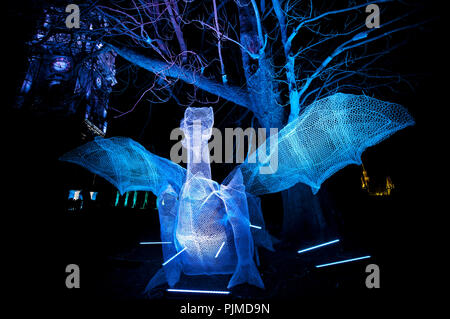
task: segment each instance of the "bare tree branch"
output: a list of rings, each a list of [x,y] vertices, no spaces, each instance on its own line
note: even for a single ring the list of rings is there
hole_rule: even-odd
[[[251,104],[248,94],[240,88],[226,85],[220,84],[192,71],[179,66],[174,63],[172,64],[145,56],[129,48],[120,48],[114,45],[108,44],[112,49],[122,57],[132,63],[140,67],[160,76],[181,80],[189,84],[191,84],[203,90],[244,107],[251,109]]]

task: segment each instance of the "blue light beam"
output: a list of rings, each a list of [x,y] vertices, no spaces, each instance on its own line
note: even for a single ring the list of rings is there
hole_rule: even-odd
[[[201,290],[197,290],[179,289],[167,289],[168,292],[173,292],[190,293],[195,293],[212,294],[230,294],[230,291],[217,291]]]
[[[354,258],[346,260],[334,262],[325,264],[317,265],[314,267],[319,268],[333,265],[340,264],[355,261],[364,259],[371,258],[371,256],[364,256],[362,257]]]
[[[166,265],[176,257],[184,251],[186,250],[186,247],[184,248],[179,252],[172,257],[162,264],[162,266],[165,266]]]
[[[331,241],[318,245],[301,250],[298,251],[299,254],[305,252],[318,248],[329,245],[339,242],[339,239],[337,239],[332,241]]]
[[[144,245],[157,244],[170,244],[173,242],[140,242],[140,245]]]
[[[222,249],[225,244],[225,241],[224,241],[217,252],[215,256],[216,259],[220,253]]]
[[[258,229],[262,229],[262,227],[261,226],[257,226],[250,224],[250,227]]]

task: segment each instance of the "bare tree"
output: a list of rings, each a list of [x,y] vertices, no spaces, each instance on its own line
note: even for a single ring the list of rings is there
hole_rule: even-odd
[[[338,92],[376,95],[376,88],[400,82],[402,78],[383,69],[377,62],[405,41],[398,35],[419,25],[405,22],[405,18],[411,15],[413,11],[410,6],[388,0],[358,1],[349,0],[346,7],[340,1],[258,0],[207,0],[135,0],[129,1],[111,0],[93,3],[85,9],[98,11],[108,22],[108,34],[104,38],[104,42],[130,63],[151,72],[151,81],[142,96],[158,104],[174,98],[178,104],[191,105],[231,102],[251,112],[263,128],[281,128],[300,114],[305,107],[316,100]],[[298,185],[284,193],[284,212],[296,210],[300,219],[316,224],[319,237],[324,225],[319,200],[303,185]],[[367,28],[366,19],[369,14],[365,9],[370,4],[376,4],[381,10],[381,22],[378,28]],[[285,231],[300,222],[285,219]],[[121,116],[133,110],[140,103],[140,98],[130,110],[122,110]],[[184,94],[177,89],[182,84]],[[100,29],[91,32],[104,32]]]

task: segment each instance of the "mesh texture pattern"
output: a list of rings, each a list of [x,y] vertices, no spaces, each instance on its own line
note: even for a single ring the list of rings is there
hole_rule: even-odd
[[[271,148],[268,154],[258,149],[240,166],[248,192],[257,195],[278,192],[289,188],[300,182],[311,186],[313,193],[317,192],[324,181],[342,168],[350,164],[361,164],[361,154],[367,148],[374,145],[387,138],[397,131],[414,124],[414,120],[405,108],[397,104],[381,101],[367,96],[338,93],[329,97],[319,100],[308,106],[298,118],[287,125],[274,136],[270,137],[269,144],[276,146]],[[261,167],[272,169],[270,174],[260,174]],[[278,156],[277,160],[273,160],[272,156]]]
[[[101,176],[111,183],[123,194],[129,191],[150,191],[158,196],[170,184],[178,193],[186,177],[186,170],[180,166],[166,159],[153,154],[145,149],[143,146],[129,138],[123,137],[113,137],[108,139],[97,137],[92,141],[81,146],[63,155],[60,160],[74,163],[86,168],[93,173]]]

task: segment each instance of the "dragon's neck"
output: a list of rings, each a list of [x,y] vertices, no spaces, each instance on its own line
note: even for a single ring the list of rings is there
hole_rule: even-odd
[[[211,172],[210,163],[209,150],[207,141],[198,141],[198,143],[191,142],[187,146],[187,175],[188,179],[197,174],[200,174],[204,178],[211,179]]]
[[[207,179],[211,179],[211,174],[208,141],[212,135],[213,119],[214,117],[212,107],[207,108],[187,108],[183,119],[180,124],[180,127],[184,133],[183,145],[187,150],[188,157],[187,160],[187,179],[190,179],[191,177],[196,175]]]

